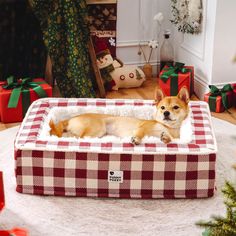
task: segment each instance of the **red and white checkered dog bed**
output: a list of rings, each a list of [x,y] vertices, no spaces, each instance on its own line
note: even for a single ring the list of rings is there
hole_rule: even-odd
[[[48,124],[52,110],[56,108],[59,111],[65,109],[77,109],[89,107],[90,112],[99,108],[105,109],[109,114],[109,110],[119,110],[126,106],[132,107],[141,113],[147,108],[153,107],[153,101],[133,100],[79,99],[47,98],[38,100],[31,105],[17,135],[15,142],[15,152],[17,191],[23,193],[46,195],[103,197],[132,198],[201,198],[213,196],[215,180],[216,142],[213,134],[207,102],[190,102],[192,138],[188,143],[175,143],[165,144],[159,141],[155,142],[144,142],[136,146],[127,141],[122,140],[118,142],[111,139],[96,138],[90,141],[85,139],[48,137],[42,136]]]

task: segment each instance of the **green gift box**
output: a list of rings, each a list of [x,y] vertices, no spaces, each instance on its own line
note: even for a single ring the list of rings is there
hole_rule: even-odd
[[[226,84],[222,89],[217,88],[216,86],[212,85],[209,86],[210,90],[210,92],[204,95],[204,101],[208,102],[210,110],[213,112],[217,112],[218,113],[223,112],[226,110],[227,110],[233,106],[233,101],[234,97],[233,90],[232,86],[230,84]]]

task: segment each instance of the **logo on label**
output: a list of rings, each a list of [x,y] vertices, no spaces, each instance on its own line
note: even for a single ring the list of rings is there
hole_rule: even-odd
[[[108,182],[112,182],[115,183],[113,182],[119,183],[123,183],[123,171],[108,171]]]

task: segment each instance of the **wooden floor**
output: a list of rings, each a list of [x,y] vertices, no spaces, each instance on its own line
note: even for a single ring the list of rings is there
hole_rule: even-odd
[[[144,82],[143,86],[139,88],[127,89],[121,89],[117,91],[108,92],[107,94],[107,98],[112,98],[110,99],[117,98],[124,98],[149,99],[153,99],[154,97],[154,93],[155,89],[158,85],[156,81],[157,80],[148,80]],[[222,113],[216,113],[212,112],[211,115],[220,119],[225,120],[231,123],[236,125],[236,108],[232,108],[228,110],[232,113],[230,114],[226,111]],[[199,100],[194,94],[191,98],[191,100]]]
[[[153,99],[154,97],[154,92],[157,85],[157,84],[156,80],[152,79],[144,82],[143,86],[139,88],[124,89],[120,89],[117,91],[108,92],[106,97],[112,99],[118,98],[129,99]],[[230,114],[226,111],[222,113],[213,113],[212,111],[212,116],[216,117],[220,119],[225,120],[231,123],[236,125],[236,108],[231,108],[229,111],[232,113]],[[4,130],[8,128],[13,127],[20,124],[21,123],[13,123],[5,124],[0,122],[0,130]],[[55,88],[53,92],[54,96],[55,97],[56,97],[60,96],[59,92],[57,88]],[[191,100],[198,100],[197,96],[193,96],[192,95]]]

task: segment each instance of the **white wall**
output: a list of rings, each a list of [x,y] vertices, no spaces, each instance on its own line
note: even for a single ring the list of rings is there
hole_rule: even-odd
[[[194,65],[195,70],[195,74],[194,87],[195,92],[199,98],[203,99],[204,94],[208,91],[208,85],[211,83],[212,77],[213,51],[215,26],[216,6],[216,0],[212,1],[203,0],[203,13],[202,32],[197,35],[184,34],[179,32],[175,29],[175,36],[176,40],[175,42],[176,56],[176,60],[184,62],[189,65]]]
[[[153,16],[158,12],[163,12],[165,19],[162,29],[170,28],[173,33],[172,37],[175,50],[175,60],[183,62],[189,65],[194,65],[195,69],[195,91],[198,97],[202,99],[205,93],[209,90],[207,86],[211,84],[220,85],[228,83],[236,82],[236,64],[231,63],[236,51],[236,27],[234,27],[236,20],[236,0],[203,0],[203,15],[202,32],[198,35],[185,34],[178,32],[174,26],[170,23],[171,13],[171,0],[118,0],[118,14],[117,31],[118,39],[117,50],[117,56],[127,64],[143,65],[144,61],[143,57],[138,55],[138,44],[140,40],[148,41],[152,38],[153,22]],[[151,64],[156,65],[159,61],[159,49],[156,50],[151,59]],[[141,8],[141,19],[139,19],[139,5]]]
[[[175,36],[177,39],[175,46],[177,54],[177,60],[183,61],[189,64],[195,65],[195,91],[199,98],[203,99],[204,94],[209,90],[207,85],[213,84],[220,87],[227,83],[236,83],[236,64],[231,63],[236,51],[236,29],[234,26],[234,22],[236,22],[236,13],[235,15],[236,4],[236,0],[216,0],[212,1],[208,0],[203,0],[203,26],[202,33],[194,36],[180,33],[176,31]]]
[[[157,32],[157,30],[154,24],[153,17],[159,10],[159,0],[118,0],[117,19],[117,57],[121,59],[125,64],[143,65],[145,61],[143,57],[138,55],[139,46],[138,46],[140,41],[144,41],[146,42],[152,39],[153,35]],[[157,62],[157,50],[154,50],[150,61],[154,66]],[[149,54],[149,48],[144,46],[143,49],[145,50],[147,57]]]
[[[215,35],[214,48],[213,61],[212,84],[222,84],[236,82],[236,64],[232,64],[232,60],[236,52],[236,29],[235,25],[236,21],[236,0],[217,0],[216,19]]]

